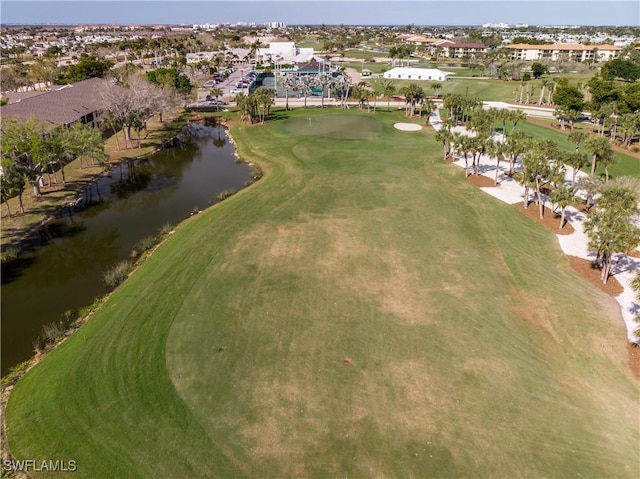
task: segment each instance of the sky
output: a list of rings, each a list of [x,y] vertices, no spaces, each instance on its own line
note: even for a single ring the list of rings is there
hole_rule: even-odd
[[[640,0],[493,0],[419,0],[327,1],[305,0],[278,1],[262,0],[202,0],[198,1],[150,0],[110,1],[92,0],[58,1],[0,0],[0,23],[8,24],[187,24],[254,22],[260,24],[269,21],[283,22],[288,25],[340,25],[479,25],[490,22],[502,22],[510,24],[549,25],[611,25],[640,26]]]

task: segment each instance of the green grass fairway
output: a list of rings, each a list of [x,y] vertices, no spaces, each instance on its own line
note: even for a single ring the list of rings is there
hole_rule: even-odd
[[[320,116],[315,115],[299,116],[290,119],[284,123],[284,130],[288,133],[293,135],[312,136],[319,136],[330,139],[361,140],[367,140],[375,138],[379,134],[382,129],[382,125],[379,121],[372,117],[337,114],[328,114]]]
[[[15,387],[6,410],[10,448],[19,458],[76,460],[78,478],[114,477],[397,478],[459,477],[488,478],[636,478],[640,476],[638,415],[640,388],[628,365],[626,334],[616,302],[573,273],[554,236],[513,209],[467,183],[459,168],[441,161],[441,147],[431,129],[408,133],[392,128],[403,114],[311,109],[277,113],[278,120],[232,129],[242,157],[262,164],[266,176],[254,185],[186,222],[120,287],[86,325],[26,375]],[[321,127],[322,134],[307,135],[308,119]]]

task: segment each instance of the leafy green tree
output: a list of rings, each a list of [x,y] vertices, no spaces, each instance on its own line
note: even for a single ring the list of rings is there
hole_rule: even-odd
[[[601,72],[602,77],[606,80],[622,79],[623,81],[633,82],[640,79],[640,64],[631,60],[617,58],[609,61],[602,65]]]
[[[105,76],[106,74],[114,64],[113,60],[105,59],[100,59],[95,56],[85,56],[80,58],[77,64],[69,65],[63,75],[56,80],[56,83],[63,84],[73,83],[96,77],[101,78]]]
[[[26,175],[21,166],[17,164],[5,163],[3,162],[3,173],[0,179],[0,188],[1,202],[5,203],[8,216],[11,217],[12,213],[9,205],[9,201],[11,198],[18,197],[19,207],[20,213],[24,214],[25,210],[22,197],[25,189],[26,183],[25,179]]]
[[[569,84],[567,78],[562,78],[558,83],[553,94],[553,101],[556,106],[556,115],[562,118],[575,118],[581,112],[584,107],[584,94],[577,86]]]
[[[534,62],[531,66],[531,72],[533,76],[534,80],[549,72],[547,66],[543,64],[538,62]]]

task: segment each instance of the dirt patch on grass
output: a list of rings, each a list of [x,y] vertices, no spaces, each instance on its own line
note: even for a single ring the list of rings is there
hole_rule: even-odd
[[[329,433],[328,426],[317,419],[322,417],[322,397],[306,382],[301,380],[299,385],[284,381],[265,382],[255,388],[252,395],[253,410],[260,412],[249,425],[241,429],[240,434],[248,444],[249,454],[255,456],[258,461],[278,465],[277,469],[283,472],[286,477],[306,477],[307,473],[304,463],[305,452],[313,447],[312,443],[325,434]]]
[[[357,390],[361,391],[360,400],[353,408],[350,422],[356,423],[366,418],[371,419],[381,431],[393,431],[400,427],[405,430],[427,437],[432,433],[439,430],[438,424],[445,421],[441,414],[450,408],[449,401],[456,395],[452,384],[442,378],[441,372],[430,370],[430,366],[423,362],[414,360],[395,361],[381,369],[361,376]]]
[[[543,218],[539,218],[539,208],[535,203],[531,203],[528,208],[523,208],[522,203],[518,202],[511,206],[515,208],[530,219],[543,226],[551,232],[555,234],[568,235],[574,233],[574,227],[566,221],[562,229],[559,229],[560,219],[560,214],[553,211],[545,206],[543,210]]]
[[[636,378],[640,381],[640,346],[632,344],[627,345],[630,366],[632,372]]]
[[[478,187],[496,187],[494,180],[486,176],[482,175],[471,175],[466,178],[473,184]]]
[[[600,270],[592,266],[591,261],[581,258],[569,255],[568,257],[570,266],[579,274],[601,290],[613,296],[617,296],[623,292],[623,288],[615,277],[610,277],[605,285],[600,279]]]

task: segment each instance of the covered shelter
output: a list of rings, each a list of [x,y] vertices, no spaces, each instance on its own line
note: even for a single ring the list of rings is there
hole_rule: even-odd
[[[449,76],[451,73],[442,71],[438,69],[419,68],[409,67],[397,67],[383,73],[383,78],[388,79],[414,80],[439,81],[445,81],[449,80]]]

